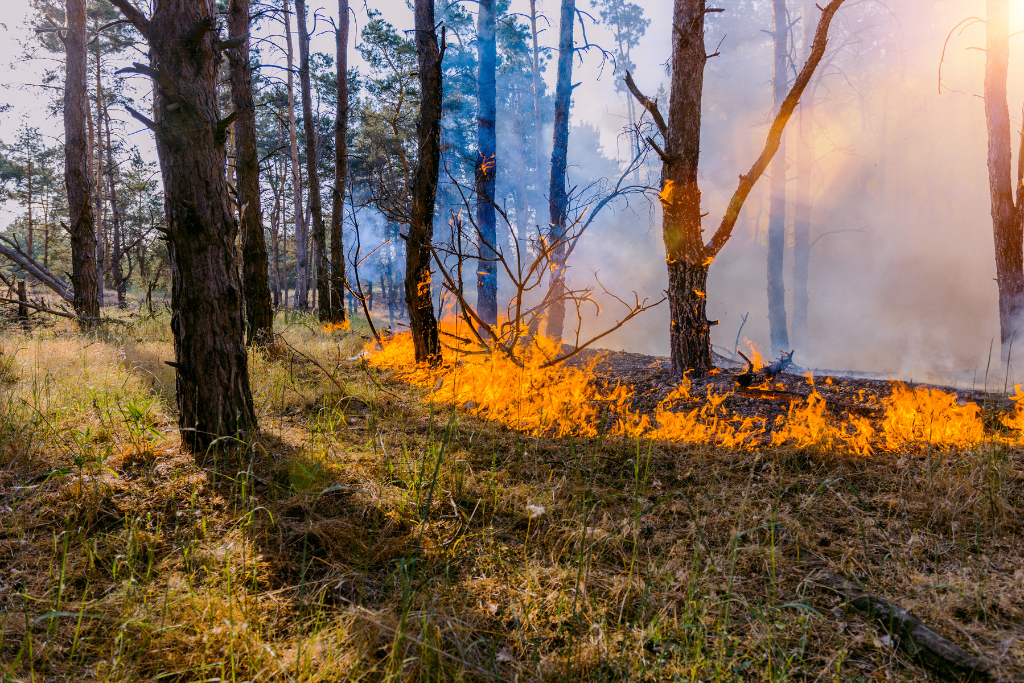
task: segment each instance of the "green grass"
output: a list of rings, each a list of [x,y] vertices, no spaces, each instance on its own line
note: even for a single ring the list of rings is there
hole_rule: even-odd
[[[928,680],[933,676],[813,582],[820,570],[838,572],[897,602],[961,646],[988,657],[1003,680],[1024,679],[1024,594],[1021,525],[1024,461],[1020,452],[994,443],[965,452],[930,452],[863,458],[778,448],[754,454],[642,441],[532,438],[429,401],[429,395],[352,359],[367,340],[364,328],[328,336],[309,318],[277,319],[287,345],[250,355],[253,390],[262,431],[256,441],[203,469],[177,450],[167,318],[139,316],[96,337],[82,337],[66,326],[0,336],[0,664],[7,680],[222,681],[529,681],[823,681]]]

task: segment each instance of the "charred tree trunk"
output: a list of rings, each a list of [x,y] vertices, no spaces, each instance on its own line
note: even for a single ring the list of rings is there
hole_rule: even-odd
[[[431,286],[431,247],[433,236],[433,222],[440,161],[440,124],[442,104],[442,65],[443,51],[438,47],[433,0],[415,0],[415,32],[420,90],[420,113],[418,125],[418,159],[413,182],[411,215],[406,245],[406,275],[405,288],[416,361],[434,364],[440,361],[440,347],[436,318],[432,307]]]
[[[220,49],[213,3],[184,0],[155,0],[153,18],[148,19],[128,0],[111,0],[149,41],[151,65],[136,64],[135,71],[151,76],[154,88],[153,122],[131,109],[132,114],[155,132],[164,189],[167,218],[167,240],[172,276],[172,330],[174,337],[177,399],[183,448],[200,454],[220,438],[247,439],[257,428],[249,382],[236,245],[238,225],[232,212],[225,173],[225,138],[231,117],[221,120],[217,90]]]
[[[80,318],[99,318],[99,308],[96,260],[96,227],[90,198],[91,184],[86,126],[87,104],[86,0],[67,0],[68,34],[64,41],[66,48],[66,79],[64,109],[65,143],[65,181],[67,194],[72,257],[72,285],[74,292],[74,309]]]
[[[496,145],[496,61],[495,0],[479,0],[477,41],[479,65],[478,80],[478,156],[475,169],[476,211],[477,230],[479,234],[478,247],[480,256],[477,272],[477,312],[483,322],[489,325],[497,324],[497,263],[495,259],[496,235],[496,218],[494,202],[495,182],[497,170]]]
[[[264,234],[259,179],[259,171],[256,128],[249,49],[250,0],[231,0],[228,10],[227,22],[230,39],[243,41],[241,45],[228,51],[230,65],[231,95],[236,117],[234,122],[235,162],[242,257],[242,282],[249,344],[270,342],[273,332],[273,312],[270,293],[268,256]]]
[[[671,320],[670,347],[673,372],[680,375],[690,370],[694,378],[706,375],[711,367],[710,324],[706,317],[706,280],[709,266],[730,238],[746,198],[778,150],[785,127],[825,51],[828,28],[832,18],[844,0],[832,0],[824,9],[818,23],[810,55],[780,107],[771,126],[764,149],[747,174],[742,175],[719,227],[709,243],[703,244],[700,208],[700,192],[697,183],[704,65],[707,59],[704,42],[704,18],[707,12],[704,0],[676,0],[674,6],[672,72],[669,120],[665,122],[656,103],[641,94],[627,73],[626,84],[642,106],[650,111],[665,140],[665,149],[659,151],[663,161],[661,202],[663,207],[663,231],[666,248],[669,280],[668,294]]]
[[[288,129],[291,157],[291,172],[293,188],[294,234],[296,261],[296,277],[294,307],[302,312],[308,309],[308,294],[309,288],[307,258],[308,237],[306,233],[306,224],[303,219],[301,170],[300,171],[294,96],[293,55],[293,46],[291,30],[289,0],[284,0],[284,19],[286,43],[287,84],[288,104]]]
[[[318,157],[316,139],[316,128],[312,111],[312,101],[309,68],[309,47],[310,37],[307,30],[306,4],[305,0],[296,0],[297,27],[299,40],[299,72],[304,129],[307,179],[308,183],[310,223],[312,235],[313,257],[319,314],[319,320],[324,321],[330,320],[330,282],[326,249],[326,240],[317,163]]]
[[[785,288],[783,267],[786,238],[786,157],[785,131],[778,152],[774,157],[771,170],[767,265],[767,283],[768,313],[770,328],[771,349],[786,351],[789,347],[785,298]],[[787,83],[788,51],[787,47],[788,25],[785,0],[772,0],[773,16],[773,111],[778,112],[787,93]]]
[[[1011,134],[1007,100],[1007,72],[1009,57],[1008,0],[987,0],[987,35],[984,91],[986,120],[988,131],[988,165],[999,302],[1000,334],[1004,352],[1015,332],[1020,331],[1024,322],[1024,230],[1021,208],[1024,197],[1024,157],[1018,160],[1017,204],[1014,203],[1011,170]]]
[[[339,0],[339,21],[336,32],[337,94],[337,111],[335,121],[335,174],[332,192],[331,247],[329,290],[330,296],[327,321],[336,324],[344,322],[346,318],[344,295],[346,284],[343,240],[344,196],[347,182],[348,160],[347,138],[348,110],[347,48],[349,31],[349,9],[348,0]],[[322,312],[325,305],[321,304]]]
[[[666,160],[662,172],[663,237],[666,249],[669,281],[668,294],[671,320],[670,343],[673,373],[680,375],[690,369],[695,377],[704,376],[711,368],[710,333],[706,317],[706,282],[709,264],[702,241],[699,186],[697,181],[701,122],[701,108],[704,66],[706,61],[704,38],[705,0],[676,0],[673,20],[673,48],[670,108],[665,145]]]
[[[558,60],[553,131],[553,144],[549,190],[549,242],[554,244],[564,240],[567,222],[568,194],[566,183],[567,155],[571,98],[572,61],[574,56],[573,27],[575,16],[575,0],[562,0],[561,4]],[[553,250],[554,264],[550,276],[549,290],[554,301],[547,315],[546,334],[559,343],[563,333],[565,313],[564,293],[565,289],[565,269],[566,247],[562,243]]]

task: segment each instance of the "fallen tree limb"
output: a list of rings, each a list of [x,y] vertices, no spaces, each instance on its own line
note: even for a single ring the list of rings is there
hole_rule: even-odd
[[[74,296],[72,288],[26,253],[21,248],[17,243],[4,236],[0,236],[0,254],[16,264],[52,290],[63,299],[70,303],[74,304]]]
[[[969,653],[928,627],[912,614],[894,603],[868,593],[839,575],[825,571],[813,581],[845,600],[848,605],[863,616],[874,621],[890,634],[901,648],[915,660],[946,676],[961,680],[988,680],[990,663]]]
[[[0,297],[0,303],[8,303],[31,308],[41,312],[77,321],[108,323],[126,325],[131,324],[125,321],[114,318],[103,317],[97,318],[87,317],[83,317],[64,311],[56,310],[42,305],[16,299]]]

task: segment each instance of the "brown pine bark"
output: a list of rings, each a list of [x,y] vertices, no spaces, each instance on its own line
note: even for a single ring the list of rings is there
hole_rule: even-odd
[[[651,112],[665,139],[665,149],[659,151],[663,161],[661,202],[663,209],[663,235],[666,247],[669,283],[667,292],[670,306],[670,349],[673,372],[680,375],[690,370],[692,377],[704,377],[711,369],[710,325],[706,317],[706,285],[709,266],[730,238],[745,200],[779,148],[785,127],[825,51],[828,28],[832,18],[844,0],[832,0],[824,9],[818,23],[811,53],[778,111],[770,129],[764,149],[747,174],[742,175],[719,227],[709,243],[703,244],[700,208],[700,192],[697,181],[704,65],[707,59],[704,42],[704,21],[707,11],[705,0],[674,0],[672,73],[669,120],[665,122],[656,104],[639,93],[628,74],[627,85],[641,104]]]
[[[258,429],[249,382],[236,245],[237,227],[227,187],[225,141],[231,116],[221,121],[217,89],[220,54],[213,3],[188,0],[155,0],[152,18],[148,19],[128,0],[110,0],[149,41],[150,65],[136,64],[134,70],[152,77],[154,97],[152,121],[134,110],[128,111],[155,132],[167,213],[167,241],[172,276],[171,327],[174,338],[177,400],[183,448],[200,454],[224,439],[246,440]]]
[[[295,0],[299,45],[299,73],[302,104],[304,135],[309,202],[309,208],[317,298],[319,305],[319,320],[327,322],[330,318],[330,282],[326,249],[326,239],[324,227],[317,160],[316,127],[313,119],[311,89],[309,70],[309,48],[310,38],[307,29],[306,4],[305,0]]]
[[[414,0],[415,32],[420,90],[420,104],[418,128],[418,158],[413,181],[411,214],[406,246],[406,271],[405,288],[416,361],[437,364],[441,356],[437,324],[432,304],[431,289],[431,247],[433,236],[433,223],[440,162],[440,124],[442,104],[442,52],[438,45],[433,0]]]
[[[988,0],[986,23],[987,31],[984,87],[986,120],[988,131],[988,167],[997,277],[1001,344],[1005,351],[1014,333],[1020,331],[1024,322],[1024,227],[1021,208],[1024,203],[1024,157],[1018,160],[1017,202],[1015,206],[1011,176],[1011,134],[1007,98],[1007,72],[1009,57],[1008,0]]]
[[[288,110],[287,116],[289,140],[293,197],[295,252],[296,256],[296,278],[294,306],[297,310],[304,311],[308,309],[309,282],[308,277],[308,238],[302,203],[302,183],[298,147],[294,91],[294,63],[290,16],[291,12],[289,0],[283,0],[283,15],[285,24]]]
[[[89,168],[89,150],[86,131],[87,103],[86,0],[68,0],[66,5],[68,32],[64,42],[66,49],[66,78],[64,108],[65,146],[65,183],[67,191],[72,258],[72,285],[74,292],[74,309],[81,318],[99,318],[99,306],[96,261],[96,226],[90,198],[92,186]],[[89,324],[83,321],[83,328]]]
[[[349,0],[339,0],[339,21],[336,33],[336,60],[337,110],[335,120],[335,176],[332,190],[331,247],[329,289],[330,294],[327,321],[336,324],[344,322],[346,318],[344,295],[346,284],[343,240],[344,196],[347,183],[348,157],[347,139],[348,111],[347,49],[349,30]],[[322,302],[321,311],[325,308]]]
[[[251,69],[249,56],[250,0],[230,0],[227,21],[230,40],[239,40],[242,44],[227,51],[230,64],[231,94],[236,117],[234,122],[235,158],[242,254],[242,280],[247,326],[247,343],[268,344],[273,336],[273,313],[269,283],[269,265],[262,220],[256,128]]]

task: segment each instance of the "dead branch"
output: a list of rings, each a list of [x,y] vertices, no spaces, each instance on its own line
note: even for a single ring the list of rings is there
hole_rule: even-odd
[[[74,303],[74,296],[72,288],[39,263],[22,249],[16,240],[12,240],[5,236],[0,235],[0,254],[19,266],[53,291],[64,300],[70,303]]]
[[[899,647],[917,661],[941,673],[963,679],[976,680],[988,677],[990,663],[969,653],[928,627],[915,616],[895,603],[871,594],[841,576],[826,572],[814,581],[845,600],[847,604],[860,614],[874,621],[894,637]]]
[[[628,89],[637,100],[651,115],[654,120],[657,127],[662,136],[666,138],[667,130],[667,126],[664,118],[659,110],[657,102],[643,95],[636,86],[630,72],[628,70],[624,79]]]
[[[705,249],[708,256],[714,257],[719,253],[731,236],[743,205],[754,185],[763,173],[779,148],[783,132],[816,68],[824,55],[827,44],[829,28],[832,18],[845,0],[832,0],[823,10],[817,27],[809,57],[782,104],[771,126],[764,149],[747,174],[741,176],[738,186],[729,204],[720,226]]]
[[[80,316],[64,311],[56,310],[47,306],[17,299],[13,299],[4,297],[0,297],[0,302],[14,304],[21,306],[25,306],[41,312],[77,321],[93,323],[109,323],[114,324],[129,325],[129,322],[113,318],[103,317],[86,317]]]

